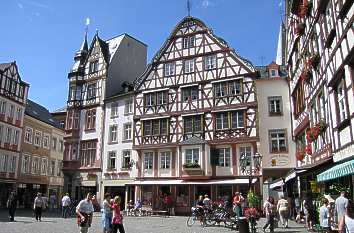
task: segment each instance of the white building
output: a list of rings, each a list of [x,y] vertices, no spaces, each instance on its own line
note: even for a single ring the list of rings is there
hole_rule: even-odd
[[[134,190],[125,185],[134,181],[137,174],[137,170],[135,164],[137,160],[137,155],[135,150],[132,150],[133,128],[133,116],[134,106],[133,101],[134,97],[133,92],[133,87],[127,83],[123,83],[124,86],[123,91],[118,94],[108,98],[105,101],[105,114],[104,125],[105,131],[104,136],[103,157],[102,164],[103,170],[101,194],[110,193],[112,196],[119,195],[125,203],[131,199],[134,200]]]

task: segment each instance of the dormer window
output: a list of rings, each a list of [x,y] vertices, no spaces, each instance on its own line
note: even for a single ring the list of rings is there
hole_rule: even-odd
[[[164,72],[165,76],[171,76],[175,74],[175,64],[173,63],[166,63],[164,67]]]
[[[90,61],[89,68],[89,73],[93,73],[98,71],[98,63],[99,65],[98,60],[96,60],[91,62]]]
[[[191,36],[183,38],[183,48],[185,49],[190,48],[195,46],[195,36]]]
[[[279,75],[278,74],[278,70],[274,69],[271,69],[270,72],[270,77],[278,77]]]

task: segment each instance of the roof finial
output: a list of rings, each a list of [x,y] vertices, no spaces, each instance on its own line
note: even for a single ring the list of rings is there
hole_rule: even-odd
[[[88,31],[88,27],[90,23],[90,18],[87,17],[86,20],[85,33],[85,38],[87,38]]]
[[[190,4],[190,0],[187,0],[187,6],[188,16],[190,17],[191,8]]]
[[[97,37],[99,33],[99,29],[97,28],[96,28],[96,35]]]

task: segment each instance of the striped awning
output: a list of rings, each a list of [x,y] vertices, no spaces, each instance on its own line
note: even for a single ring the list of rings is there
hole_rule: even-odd
[[[334,179],[341,177],[346,176],[353,174],[354,174],[354,160],[353,160],[340,164],[336,165],[333,167],[317,175],[317,181],[320,182],[321,182]]]

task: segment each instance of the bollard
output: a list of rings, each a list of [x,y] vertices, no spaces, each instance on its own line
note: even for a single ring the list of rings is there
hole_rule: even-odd
[[[239,233],[249,233],[249,226],[248,221],[246,217],[239,217],[238,219]]]

